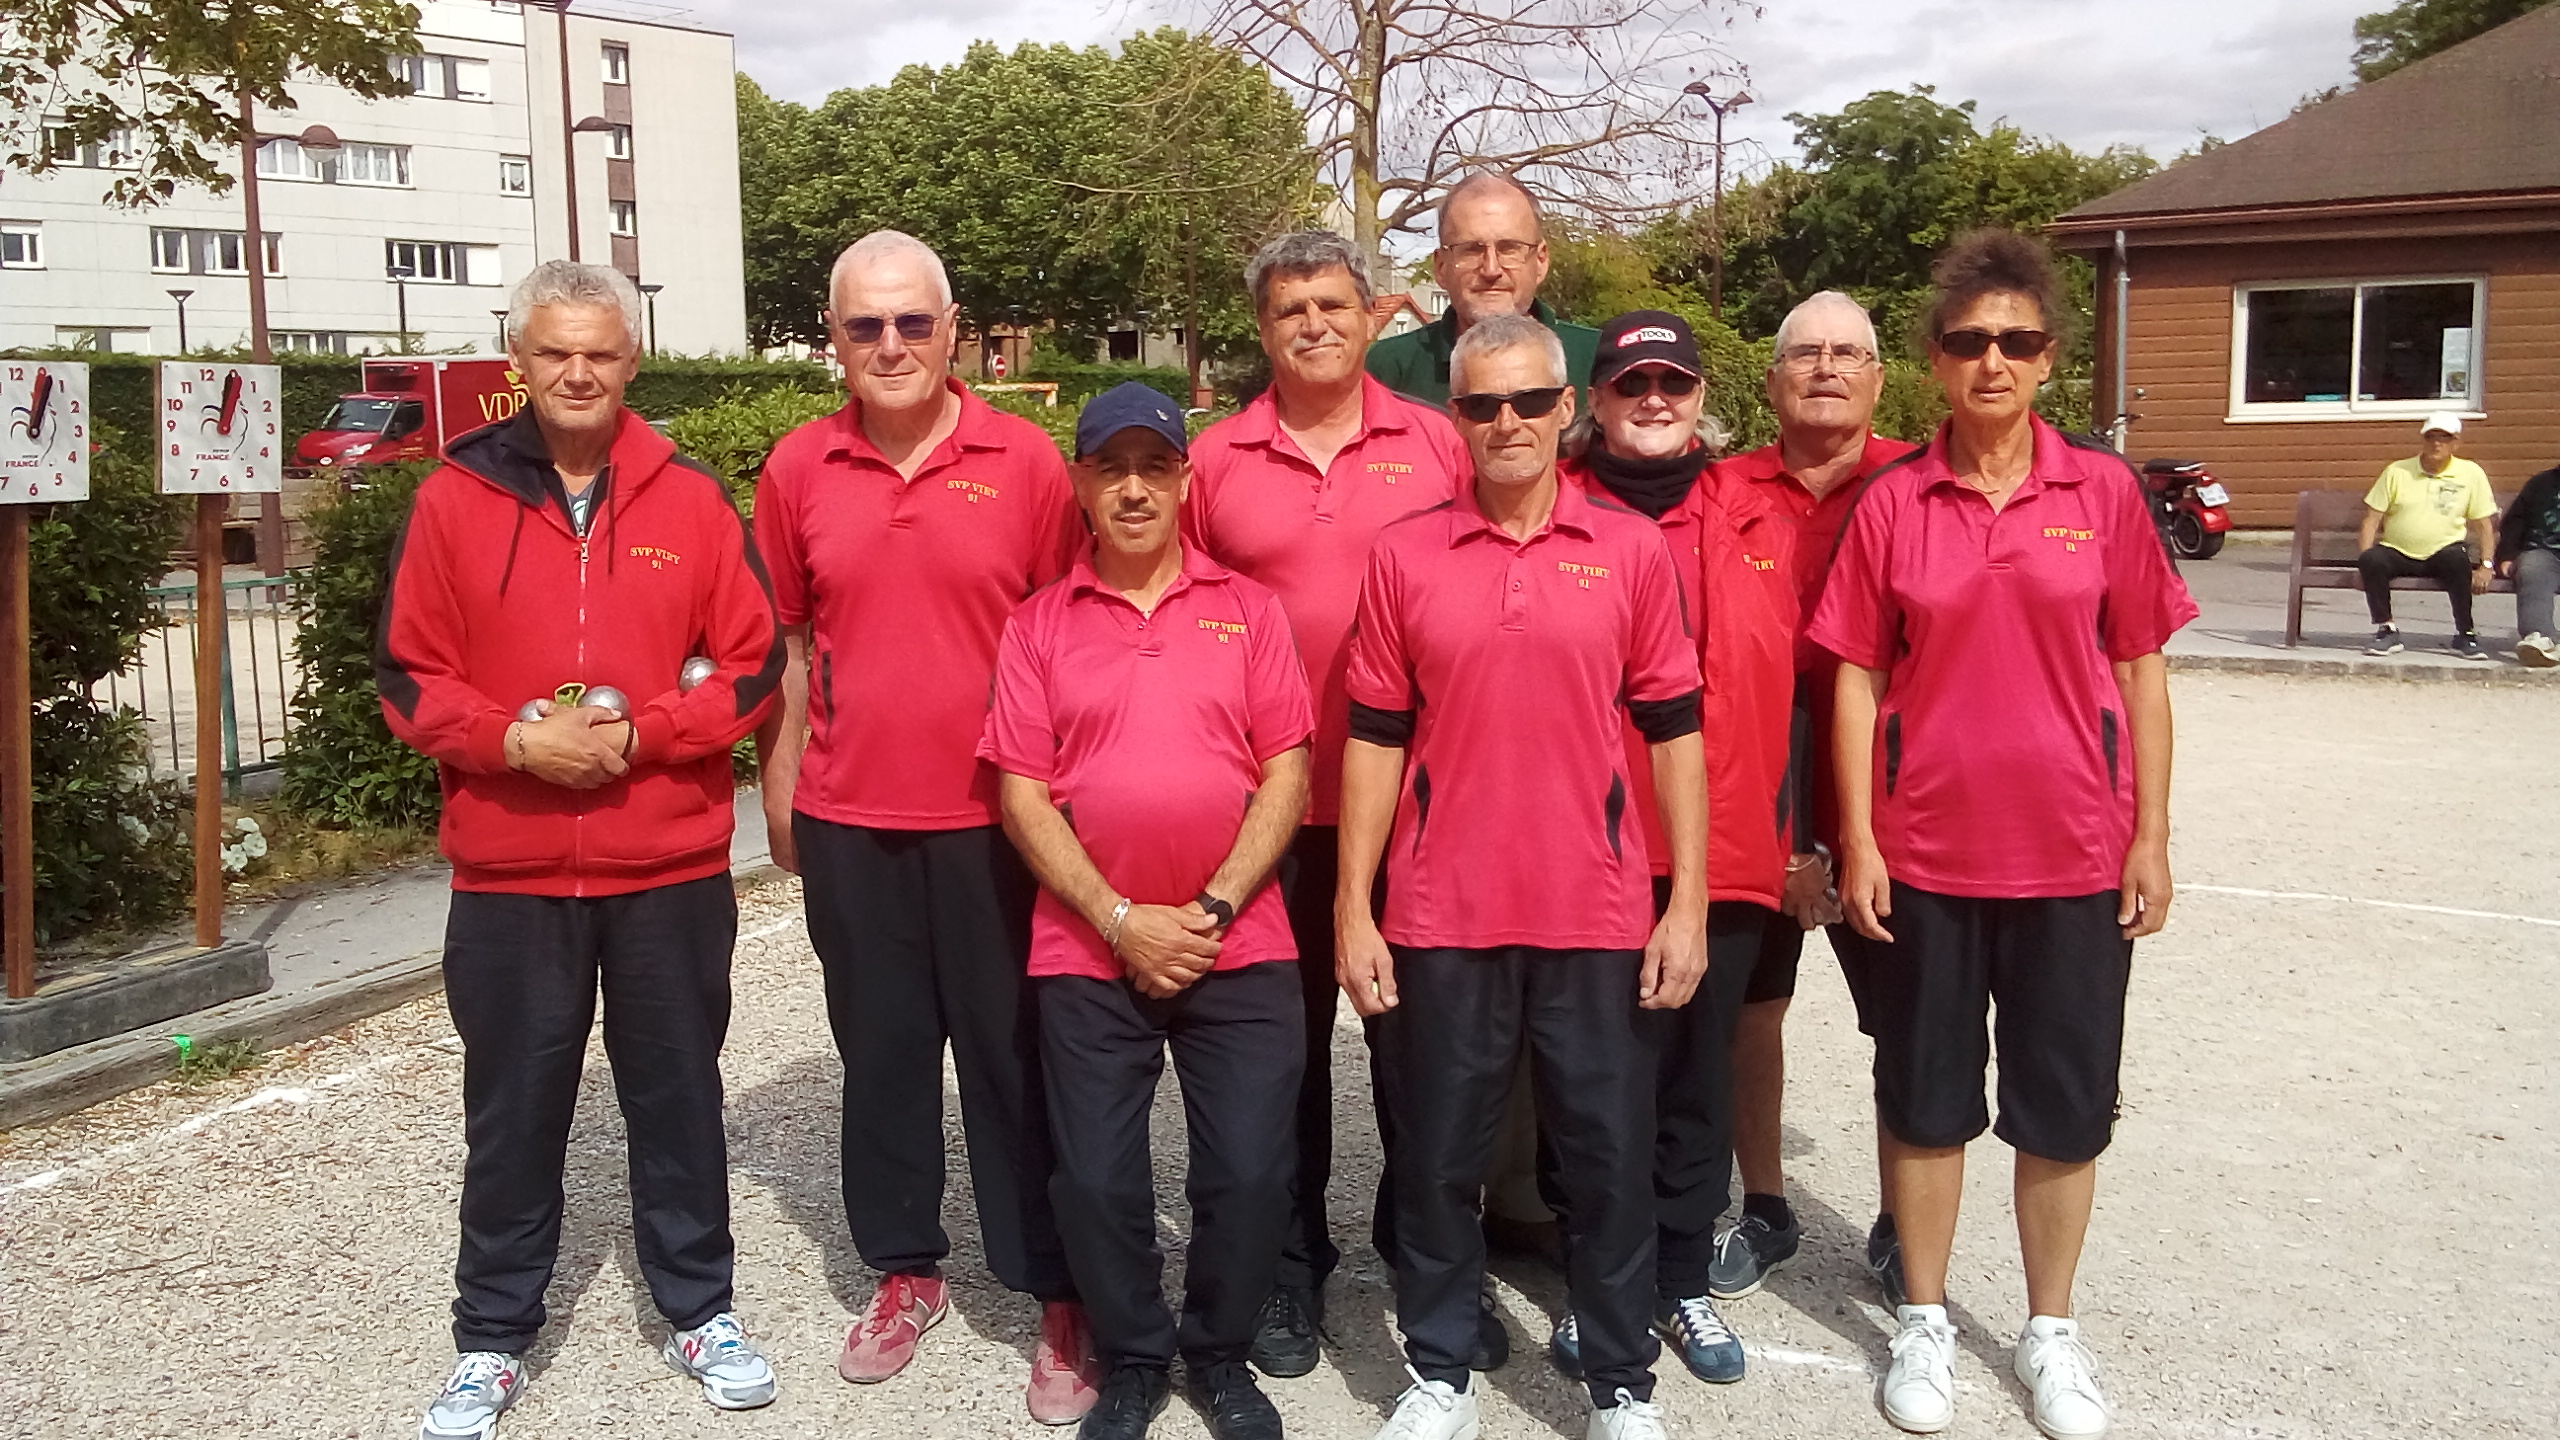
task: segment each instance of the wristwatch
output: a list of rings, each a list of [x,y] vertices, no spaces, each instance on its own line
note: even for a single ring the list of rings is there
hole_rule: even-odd
[[[1194,901],[1216,921],[1221,928],[1231,927],[1235,918],[1235,906],[1203,890]]]

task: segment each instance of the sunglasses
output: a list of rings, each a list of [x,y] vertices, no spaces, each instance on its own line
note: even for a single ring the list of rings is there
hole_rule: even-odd
[[[1695,391],[1701,383],[1698,377],[1682,371],[1667,369],[1652,370],[1636,368],[1621,373],[1610,382],[1610,388],[1623,398],[1634,399],[1642,398],[1657,389],[1667,397],[1684,397]]]
[[[854,344],[867,345],[879,342],[886,329],[893,323],[901,339],[909,343],[920,343],[933,338],[941,319],[940,315],[924,312],[911,312],[898,315],[893,318],[871,315],[843,317],[840,322],[849,340]]]
[[[1520,419],[1532,420],[1544,417],[1555,410],[1565,392],[1565,386],[1526,389],[1505,394],[1472,394],[1452,396],[1450,403],[1455,412],[1470,423],[1487,424],[1494,422],[1506,406]]]
[[[1981,358],[1995,343],[2006,358],[2013,360],[2030,360],[2042,354],[2052,345],[2052,337],[2047,332],[2033,329],[2008,329],[1996,334],[1976,328],[1945,331],[1937,337],[1936,343],[1941,352],[1953,358],[1971,360]]]

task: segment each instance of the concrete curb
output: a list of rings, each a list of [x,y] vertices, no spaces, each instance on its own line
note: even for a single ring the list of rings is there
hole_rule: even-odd
[[[2558,683],[2559,671],[2539,671],[2502,663],[2467,662],[2426,665],[2342,656],[2171,654],[2166,658],[2171,671],[2338,677],[2391,680],[2407,683],[2436,683],[2526,687]]]
[[[57,1118],[161,1080],[176,1070],[177,1053],[168,1036],[185,1032],[199,1047],[244,1039],[266,1050],[311,1039],[442,989],[440,946],[288,993],[272,991],[0,1069],[0,1132]],[[732,873],[740,893],[789,876],[768,861],[758,860]]]

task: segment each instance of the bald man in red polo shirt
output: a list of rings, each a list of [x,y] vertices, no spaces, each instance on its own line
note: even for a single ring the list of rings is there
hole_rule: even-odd
[[[1706,965],[1705,794],[1697,649],[1663,533],[1636,512],[1558,481],[1557,440],[1573,409],[1561,347],[1548,330],[1521,316],[1476,324],[1452,352],[1453,405],[1475,474],[1451,502],[1388,526],[1370,556],[1349,663],[1351,733],[1344,759],[1336,970],[1356,1010],[1381,1017],[1379,1054],[1399,1138],[1388,1159],[1394,1172],[1398,1317],[1415,1380],[1382,1433],[1404,1440],[1461,1440],[1478,1432],[1478,1403],[1469,1372],[1485,1251],[1475,1209],[1515,1062],[1525,1041],[1541,1128],[1557,1149],[1566,1204],[1568,1289],[1580,1332],[1593,1440],[1663,1440],[1652,1388],[1654,1068],[1637,1012],[1687,1004]],[[1658,923],[1644,832],[1632,810],[1622,733],[1630,717],[1650,742],[1657,801],[1673,855],[1671,896]],[[1382,857],[1396,867],[1383,922],[1371,919],[1371,885]]]
[[[1246,1364],[1258,1309],[1271,1284],[1288,1210],[1292,1109],[1305,1048],[1298,956],[1273,872],[1305,809],[1312,714],[1306,681],[1284,612],[1272,593],[1177,540],[1177,517],[1191,484],[1181,412],[1169,398],[1133,382],[1094,398],[1079,417],[1076,492],[1097,540],[1064,581],[1033,596],[1007,626],[983,753],[1001,767],[1005,825],[1042,881],[1031,956],[1058,1164],[1059,1222],[1108,1376],[1079,1440],[1139,1440],[1166,1402],[1175,1355],[1215,1440],[1281,1440],[1281,1421]],[[1185,1189],[1193,1207],[1180,1325],[1163,1299],[1149,1124],[1164,1053],[1171,1049],[1191,1135]]]
[[[1318,1362],[1323,1285],[1341,1257],[1329,1234],[1326,1201],[1332,1158],[1332,1037],[1337,1007],[1333,939],[1341,756],[1348,730],[1347,655],[1358,592],[1373,541],[1389,522],[1450,498],[1472,463],[1445,414],[1391,391],[1363,368],[1373,336],[1368,262],[1356,246],[1330,231],[1284,234],[1265,245],[1246,268],[1263,349],[1273,366],[1273,385],[1240,413],[1205,429],[1191,447],[1195,478],[1182,514],[1185,540],[1230,568],[1271,588],[1289,615],[1317,700],[1311,803],[1306,823],[1282,864],[1281,882],[1302,961],[1307,1050],[1295,1119],[1297,1161],[1291,1217],[1275,1288],[1258,1327],[1252,1360],[1267,1373],[1285,1378],[1307,1374]]]
[[[838,1361],[844,1379],[867,1384],[895,1376],[946,1312],[942,1056],[947,1042],[957,1074],[981,1243],[997,1280],[1045,1303],[1026,1402],[1044,1423],[1070,1423],[1094,1403],[1089,1349],[1046,1192],[1051,1164],[1025,975],[1036,883],[998,826],[996,773],[976,759],[1002,626],[1024,597],[1061,575],[1082,536],[1062,455],[1037,425],[995,411],[947,374],[957,314],[939,258],[913,237],[880,231],[853,244],[835,263],[828,323],[853,396],[842,411],[793,431],[774,450],[758,486],[755,524],[791,649],[783,711],[760,732],[769,836],[776,863],[805,876],[809,933],[825,972],[830,1019],[844,1068],[842,1159],[846,1216],[858,1253],[883,1278]]]

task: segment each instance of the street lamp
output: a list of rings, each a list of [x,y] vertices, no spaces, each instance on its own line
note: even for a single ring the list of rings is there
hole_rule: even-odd
[[[257,363],[272,363],[273,356],[268,329],[265,252],[256,152],[267,141],[291,140],[302,150],[325,157],[344,149],[341,140],[328,126],[314,124],[298,134],[261,135],[255,127],[252,98],[244,94],[240,100],[240,130],[243,152],[244,242],[250,316],[251,359]]]
[[[400,352],[405,355],[411,353],[411,340],[405,288],[407,281],[415,275],[415,266],[393,265],[387,267],[387,276],[393,280],[397,293]]]
[[[666,287],[658,283],[648,283],[637,286],[646,298],[648,339],[647,346],[649,355],[654,359],[658,353],[658,345],[654,307],[656,296]]]
[[[504,355],[509,351],[506,324],[509,311],[503,308],[493,308],[490,312],[496,322],[498,339],[497,346],[498,353]]]
[[[577,135],[609,133],[614,125],[603,117],[591,115],[567,125],[563,146],[565,196],[564,214],[567,227],[568,257],[574,262],[580,258],[579,228],[575,160]],[[567,61],[563,60],[563,121],[567,123],[569,107],[567,91],[568,80]],[[565,58],[566,3],[560,6]]]
[[[1724,184],[1724,123],[1728,113],[1752,102],[1752,97],[1739,89],[1730,99],[1718,101],[1705,81],[1695,81],[1684,87],[1684,93],[1700,98],[1711,110],[1715,118],[1715,158],[1714,187],[1711,204],[1711,240],[1714,250],[1711,292],[1711,314],[1721,323],[1721,289],[1723,265],[1723,239],[1721,229],[1721,194]]]
[[[165,291],[176,303],[178,322],[178,353],[182,356],[189,351],[186,316],[186,303],[195,291],[191,289],[173,289]]]

